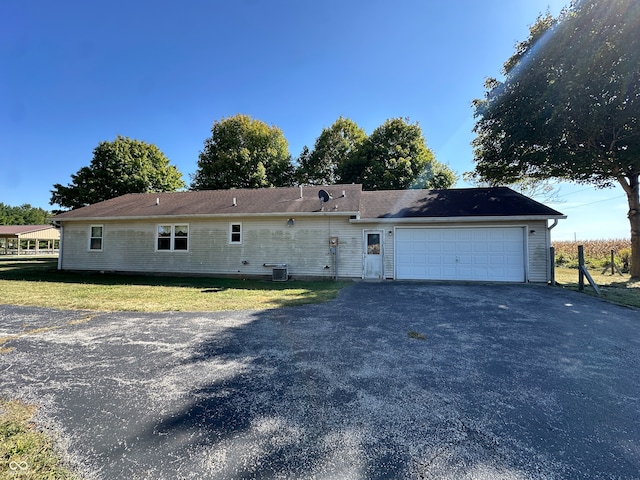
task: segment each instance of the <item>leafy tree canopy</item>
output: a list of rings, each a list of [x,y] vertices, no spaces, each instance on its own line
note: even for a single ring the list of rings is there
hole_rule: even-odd
[[[340,116],[331,127],[323,129],[316,141],[312,152],[305,146],[298,160],[299,165],[296,170],[296,176],[299,183],[305,185],[329,185],[343,182],[338,173],[339,165],[347,160],[357,152],[367,137],[364,130],[351,120]]]
[[[558,181],[553,179],[540,179],[529,177],[522,177],[517,181],[509,184],[510,188],[524,195],[544,203],[564,203],[560,196],[561,188]],[[484,180],[479,177],[475,171],[473,172],[463,172],[463,180],[475,187],[488,187],[495,186],[495,182]]]
[[[140,193],[174,191],[185,187],[181,174],[175,166],[170,165],[168,158],[154,145],[125,137],[119,136],[112,142],[103,141],[93,150],[93,158],[90,165],[82,168],[75,174],[71,175],[72,182],[66,186],[54,184],[50,203],[67,208],[74,209],[129,193]]]
[[[605,187],[610,186],[630,169],[638,170],[640,92],[638,85],[640,78],[640,39],[639,30],[640,4],[632,0],[582,0],[563,12],[557,19],[548,14],[539,17],[530,30],[530,37],[516,46],[516,52],[504,65],[504,80],[489,79],[486,84],[485,99],[475,101],[475,113],[478,120],[474,130],[478,135],[474,142],[477,172],[483,177],[496,181],[510,182],[526,175],[545,178],[553,177]]]
[[[345,158],[338,168],[339,176],[344,183],[362,183],[364,190],[423,188],[435,189],[452,187],[456,180],[456,175],[449,167],[437,161],[433,153],[427,146],[420,126],[416,123],[409,123],[408,119],[396,118],[387,120],[359,145],[355,153]]]
[[[48,223],[51,213],[41,208],[32,207],[30,204],[24,204],[15,208],[0,202],[0,225],[44,225]]]
[[[549,14],[540,16],[530,30],[529,38],[516,46],[516,53],[504,63],[504,80],[490,79],[485,83],[485,97],[474,102],[476,121],[474,130],[477,136],[473,143],[477,174],[483,179],[496,183],[510,183],[523,177],[554,178],[605,187],[620,184],[627,194],[632,246],[632,276],[640,277],[640,205],[639,194],[640,154],[640,3],[636,0],[581,0],[575,2],[555,19]]]
[[[203,149],[199,155],[197,172],[192,176],[191,190],[242,188],[256,188],[278,186],[287,186],[293,184],[293,168],[288,150],[288,144],[281,130],[274,126],[269,126],[262,121],[253,119],[247,115],[239,114],[235,116],[215,121],[211,129],[211,136],[205,140]]]

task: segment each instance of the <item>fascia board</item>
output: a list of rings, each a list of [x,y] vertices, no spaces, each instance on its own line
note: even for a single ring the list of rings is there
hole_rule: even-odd
[[[567,219],[566,215],[555,216],[537,215],[532,215],[528,216],[476,216],[454,217],[421,217],[399,218],[367,218],[351,219],[350,223],[358,224],[362,223],[402,224],[446,223],[468,223],[473,222],[480,223],[501,221],[499,222],[512,221],[536,221],[552,219]]]
[[[358,214],[358,212],[337,211],[339,212],[288,212],[266,213],[246,213],[224,214],[184,214],[164,215],[142,216],[111,216],[89,217],[79,217],[54,219],[56,223],[71,222],[83,222],[122,221],[155,220],[178,219],[200,219],[251,218],[314,217],[325,217],[329,216],[336,217],[345,217],[349,218]]]

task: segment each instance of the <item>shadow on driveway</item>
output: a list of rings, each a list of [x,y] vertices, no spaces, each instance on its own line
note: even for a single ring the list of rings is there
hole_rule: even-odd
[[[640,468],[640,311],[607,304],[594,298],[547,287],[520,285],[446,285],[411,283],[363,283],[344,288],[338,299],[326,304],[258,312],[134,314],[130,313],[100,314],[82,323],[72,321],[83,313],[0,306],[0,334],[18,333],[25,325],[58,327],[9,341],[14,350],[0,357],[1,395],[22,398],[41,404],[40,421],[57,428],[71,458],[88,478],[234,478],[351,478],[637,478]],[[424,335],[424,340],[409,337],[410,330]]]

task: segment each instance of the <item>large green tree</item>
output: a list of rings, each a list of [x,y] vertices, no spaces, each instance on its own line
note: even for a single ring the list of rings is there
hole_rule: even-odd
[[[129,193],[140,193],[174,191],[186,187],[181,174],[176,167],[170,164],[168,158],[154,145],[125,137],[119,136],[113,141],[103,141],[93,150],[93,158],[89,166],[83,167],[75,174],[71,175],[71,183],[66,186],[54,184],[50,203],[59,205],[64,208],[74,209]]]
[[[215,121],[211,129],[211,136],[205,140],[203,149],[199,155],[197,171],[192,176],[191,190],[242,188],[256,188],[278,186],[287,186],[293,184],[293,169],[286,139],[280,129],[245,115],[239,114],[235,116]]]
[[[632,251],[631,273],[636,279],[640,276],[640,3],[636,0],[581,0],[574,3],[556,18],[548,14],[539,17],[530,30],[529,38],[516,46],[516,53],[504,63],[503,80],[491,79],[486,81],[484,98],[474,102],[477,138],[473,141],[476,173],[482,178],[491,182],[507,184],[523,177],[542,179],[553,178],[604,187],[620,184],[628,198]]]
[[[51,215],[51,213],[41,208],[33,207],[29,204],[24,204],[18,207],[13,207],[0,202],[0,225],[40,225],[47,224]]]
[[[338,173],[339,167],[342,163],[349,160],[359,149],[367,137],[364,130],[351,120],[341,116],[329,127],[323,129],[320,135],[316,140],[312,152],[305,146],[298,160],[298,166],[296,170],[296,176],[298,183],[305,185],[329,185],[343,182]]]
[[[354,154],[345,159],[339,166],[338,173],[342,181],[348,183],[362,183],[364,190],[370,190],[421,188],[439,189],[452,187],[456,180],[456,175],[449,167],[437,161],[433,153],[427,146],[420,125],[401,118],[387,119],[365,139]]]

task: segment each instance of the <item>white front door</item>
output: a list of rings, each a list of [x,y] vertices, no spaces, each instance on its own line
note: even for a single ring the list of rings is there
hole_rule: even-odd
[[[365,279],[383,279],[383,230],[364,230],[364,243],[363,241],[364,250],[363,254],[364,274]]]

